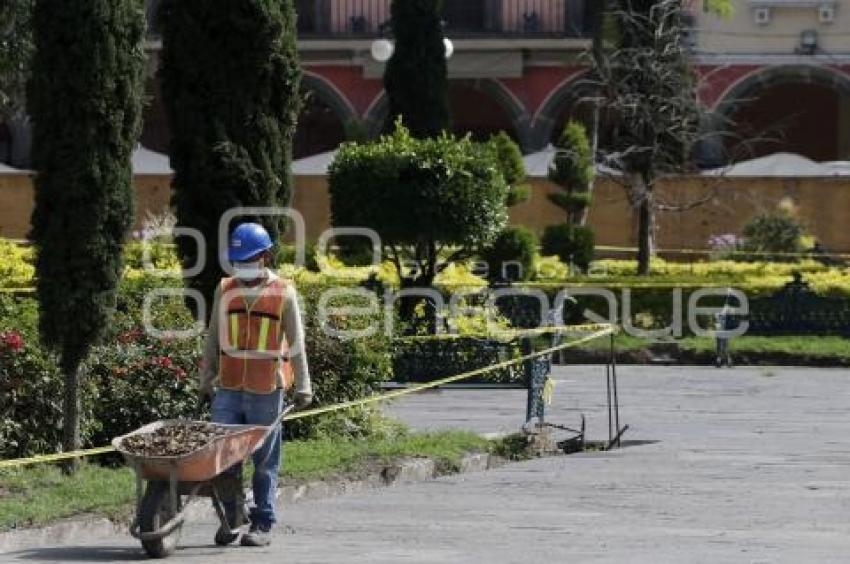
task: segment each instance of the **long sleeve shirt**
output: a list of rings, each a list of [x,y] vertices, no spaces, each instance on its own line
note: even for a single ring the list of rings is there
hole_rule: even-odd
[[[294,375],[294,393],[303,395],[313,396],[304,343],[304,332],[295,286],[290,282],[286,284],[282,321],[283,334],[288,344],[288,352]],[[205,344],[202,364],[200,372],[200,390],[209,391],[219,384],[219,360],[220,356],[219,323],[221,300],[220,285],[216,291]],[[266,275],[259,288],[278,278],[277,274],[266,268]],[[251,306],[258,296],[249,294],[244,296]]]

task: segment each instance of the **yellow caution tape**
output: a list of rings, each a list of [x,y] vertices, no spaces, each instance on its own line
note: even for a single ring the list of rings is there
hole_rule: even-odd
[[[384,401],[466,379],[492,371],[501,369],[561,350],[574,347],[607,335],[615,334],[615,326],[609,325],[603,329],[576,340],[567,342],[516,358],[459,374],[424,383],[411,386],[405,389],[397,390],[365,398],[293,413],[284,417],[284,421],[299,419],[340,410]]]
[[[39,463],[54,462],[73,458],[77,458],[87,456],[92,456],[112,452],[115,450],[112,446],[94,448],[46,455],[42,455],[26,458],[0,461],[0,468],[7,468]]]
[[[292,413],[284,417],[283,421],[294,420],[389,400],[476,376],[504,368],[561,350],[574,347],[590,341],[616,332],[616,327],[612,325],[600,325],[601,329],[579,339],[560,344],[546,349],[492,365],[436,380],[381,394],[322,407]],[[39,463],[52,462],[107,453],[116,451],[113,446],[105,446],[96,448],[16,459],[0,461],[0,469],[24,466]]]

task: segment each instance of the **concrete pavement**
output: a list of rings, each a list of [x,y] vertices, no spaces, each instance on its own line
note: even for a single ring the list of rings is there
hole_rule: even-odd
[[[850,562],[850,448],[846,434],[850,426],[850,374],[847,370],[670,368],[620,367],[622,420],[632,426],[625,439],[657,442],[606,453],[591,453],[524,462],[491,471],[294,505],[285,509],[276,544],[265,550],[211,548],[214,523],[192,522],[186,526],[177,562],[229,562],[248,559],[257,564],[284,562],[420,563],[619,562],[637,563],[726,562]],[[486,432],[515,430],[523,420],[524,398],[522,391],[445,391],[420,395],[397,403],[391,410],[418,428],[461,427]],[[575,425],[580,408],[587,416],[591,438],[607,437],[603,368],[559,367],[551,421]],[[0,562],[118,562],[140,558],[140,550],[129,536],[118,534],[102,538],[80,538],[71,546],[54,546],[0,555]]]

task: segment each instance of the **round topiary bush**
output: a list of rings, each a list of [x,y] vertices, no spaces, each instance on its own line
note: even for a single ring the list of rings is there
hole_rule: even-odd
[[[574,265],[582,271],[586,271],[593,258],[595,242],[592,230],[588,227],[565,224],[548,226],[545,230],[542,240],[543,255],[557,255],[563,262]]]
[[[481,257],[488,265],[487,278],[491,281],[503,281],[514,282],[528,280],[532,275],[535,257],[537,253],[538,240],[534,233],[525,227],[517,226],[511,226],[502,231],[492,245],[488,247],[481,253]]]
[[[786,261],[790,258],[782,253],[798,253],[803,250],[802,239],[805,233],[805,229],[801,222],[790,213],[781,210],[776,212],[769,212],[760,214],[751,219],[744,227],[743,231],[744,239],[742,250],[754,253],[753,256],[744,255],[745,260]],[[774,255],[769,253],[778,253]]]

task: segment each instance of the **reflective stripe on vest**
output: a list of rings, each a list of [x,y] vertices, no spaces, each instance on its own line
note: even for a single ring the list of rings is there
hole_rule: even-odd
[[[233,348],[238,350],[240,348],[239,343],[238,334],[239,336],[239,329],[238,314],[234,313],[229,313],[230,325],[230,346]]]
[[[269,331],[269,327],[270,321],[268,317],[262,317],[261,322],[260,331],[258,339],[258,345],[257,350],[261,352],[267,351],[267,343]]]

